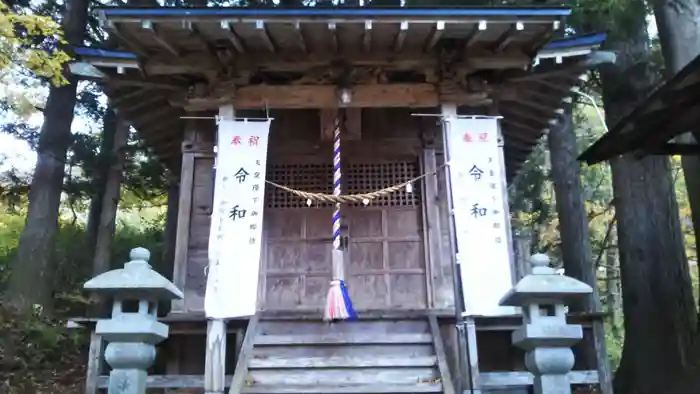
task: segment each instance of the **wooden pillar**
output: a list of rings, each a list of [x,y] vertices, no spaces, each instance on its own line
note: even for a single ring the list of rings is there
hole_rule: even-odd
[[[91,335],[86,373],[85,390],[85,394],[98,394],[99,390],[99,381],[103,368],[103,352],[105,345],[101,336],[96,334],[93,327],[90,327]]]
[[[449,173],[450,169],[449,164],[445,168],[446,174],[445,179],[446,185],[445,189],[447,194],[449,213],[450,253],[452,264],[454,268],[453,277],[453,281],[455,292],[455,306],[457,313],[457,318],[460,323],[459,336],[460,350],[462,353],[460,356],[461,363],[460,368],[462,376],[467,377],[469,381],[469,389],[471,393],[480,392],[478,384],[479,380],[479,367],[476,336],[476,326],[473,317],[462,317],[464,306],[461,289],[461,278],[456,257],[457,247],[453,208],[452,193]],[[442,119],[445,124],[443,128],[443,146],[446,163],[450,162],[448,145],[449,141],[447,132],[450,120],[457,118],[457,106],[454,104],[441,104],[441,111]]]
[[[175,238],[174,258],[173,267],[173,276],[172,281],[176,287],[184,291],[185,287],[190,229],[194,180],[195,160],[195,149],[192,148],[196,141],[198,122],[194,119],[186,119],[185,132],[182,144],[182,158],[179,187],[179,199],[178,204],[177,227]],[[181,300],[173,300],[171,308],[171,313],[181,313],[185,312],[185,299]]]
[[[439,264],[442,260],[440,244],[440,213],[438,209],[438,191],[437,180],[435,176],[428,176],[422,184],[423,188],[423,226],[426,260],[425,265],[427,269],[428,308],[439,308],[445,306],[440,298],[440,290],[443,286],[441,272]],[[437,168],[437,162],[435,159],[435,136],[431,129],[423,129],[422,135],[423,143],[423,153],[421,157],[421,170],[423,174],[436,172]]]
[[[227,329],[226,321],[222,319],[207,320],[206,348],[205,361],[204,390],[206,394],[224,394],[225,384],[226,350],[227,345],[226,341]],[[219,114],[220,118],[225,119],[235,119],[235,112],[232,106],[228,105],[220,107]],[[216,141],[218,142],[218,130]]]

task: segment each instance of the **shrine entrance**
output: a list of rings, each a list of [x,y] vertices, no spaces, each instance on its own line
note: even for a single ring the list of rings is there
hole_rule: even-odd
[[[356,204],[343,207],[344,236],[343,241],[346,258],[346,281],[355,307],[359,310],[404,309],[425,309],[428,305],[427,280],[421,216],[422,212],[420,192],[417,188],[411,192],[404,190],[373,201],[371,205]],[[331,205],[315,204],[308,206],[307,202],[283,190],[270,187],[267,192],[265,219],[266,249],[263,254],[260,287],[260,308],[264,310],[320,310],[324,305],[331,275]],[[345,172],[347,194],[357,194],[380,189],[419,175],[418,160],[368,163],[349,163]],[[331,164],[271,164],[268,169],[268,180],[296,189],[329,193],[332,182]]]

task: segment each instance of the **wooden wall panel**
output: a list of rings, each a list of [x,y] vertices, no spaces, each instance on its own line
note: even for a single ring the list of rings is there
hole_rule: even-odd
[[[346,277],[353,300],[359,309],[419,309],[433,307],[444,308],[453,306],[451,261],[440,259],[429,267],[426,263],[421,185],[415,184],[413,194],[403,190],[373,202],[367,208],[359,204],[343,207],[343,218],[349,243],[346,253]],[[267,184],[264,235],[265,241],[260,281],[260,307],[266,309],[284,309],[305,310],[322,308],[331,276],[331,205],[315,203],[309,208],[304,200]],[[344,183],[346,192],[355,193],[380,189],[406,180],[420,173],[419,159],[422,152],[420,136],[419,118],[410,116],[410,109],[362,109],[360,140],[343,141]],[[330,193],[332,184],[331,143],[321,141],[319,113],[314,110],[273,111],[268,161],[268,179],[306,191]],[[206,280],[207,250],[213,188],[213,158],[199,157],[195,160],[192,193],[192,208],[185,283],[186,310],[202,311]],[[435,288],[426,275],[439,275],[441,285]],[[436,263],[439,272],[429,272]],[[198,137],[203,143],[210,138]]]

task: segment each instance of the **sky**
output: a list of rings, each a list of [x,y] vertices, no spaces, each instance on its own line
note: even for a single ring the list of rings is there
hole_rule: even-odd
[[[36,153],[32,151],[27,143],[4,133],[0,133],[0,159],[5,159],[0,161],[0,173],[5,171],[13,167],[23,173],[31,173],[36,161]],[[73,130],[88,130],[89,128],[84,118],[76,115],[73,125]],[[657,36],[657,30],[655,20],[653,16],[648,16],[648,32],[651,37]],[[41,126],[43,119],[39,113],[28,118],[28,122],[36,126]],[[0,96],[2,96],[6,90],[12,90],[14,86],[0,86]],[[0,116],[0,124],[8,120]],[[47,92],[40,92],[39,95],[45,97]]]

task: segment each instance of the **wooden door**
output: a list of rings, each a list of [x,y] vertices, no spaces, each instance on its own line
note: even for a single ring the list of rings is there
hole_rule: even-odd
[[[342,212],[348,240],[345,256],[346,281],[355,306],[358,310],[379,309],[419,309],[427,307],[427,285],[421,219],[420,186],[415,184],[413,193],[401,191],[374,201],[368,207],[361,204],[344,206]],[[268,310],[301,310],[318,309],[323,308],[331,276],[331,221],[332,207],[328,204],[315,204],[309,207],[305,201],[285,191],[268,186],[265,217],[266,248],[261,273],[260,291],[261,307]],[[345,174],[347,192],[354,194],[377,190],[410,179],[417,174],[417,164],[409,162],[393,162],[372,164],[350,164]],[[300,190],[330,193],[331,167],[325,164],[271,165],[268,171],[268,180]]]

